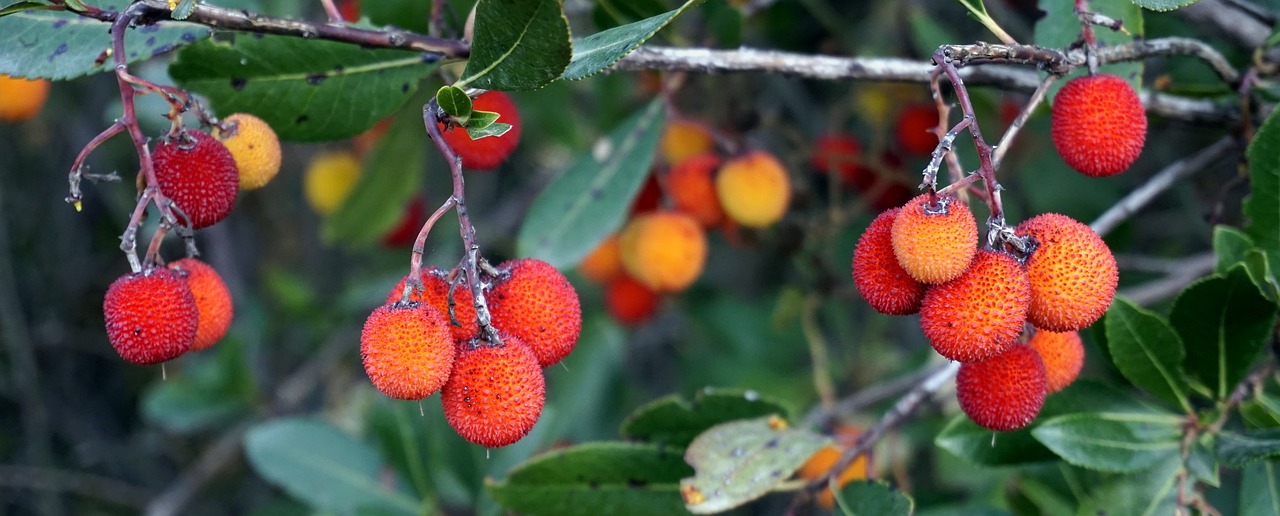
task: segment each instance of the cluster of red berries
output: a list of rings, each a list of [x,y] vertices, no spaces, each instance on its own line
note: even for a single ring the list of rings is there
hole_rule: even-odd
[[[497,265],[495,275],[480,277],[491,321],[501,342],[491,342],[481,329],[465,274],[450,281],[448,272],[433,268],[421,272],[421,290],[411,289],[406,298],[407,276],[388,293],[386,304],[376,309],[365,322],[361,338],[361,352],[365,371],[376,388],[391,398],[418,401],[440,391],[446,420],[463,439],[487,447],[501,447],[516,442],[530,431],[539,418],[545,399],[545,380],[541,369],[558,363],[574,349],[581,330],[581,310],[577,293],[567,279],[551,265],[536,259],[520,259]]]
[[[869,226],[856,245],[853,262],[853,280],[862,297],[878,312],[894,315],[920,314],[921,329],[937,353],[962,363],[956,388],[962,410],[977,424],[994,430],[1007,431],[1026,426],[1038,413],[1046,395],[1069,384],[1078,373],[1084,357],[1077,332],[1103,316],[1114,296],[1119,276],[1114,258],[1103,240],[1086,225],[1059,214],[1043,214],[1029,219],[1012,229],[1021,246],[1010,243],[979,249],[976,222],[968,207],[953,195],[923,194],[899,208],[884,211]],[[1035,327],[1034,346],[1018,343],[1026,322]]]
[[[185,258],[171,263],[166,267],[152,267],[139,272],[126,274],[113,282],[107,291],[103,305],[108,339],[122,359],[138,365],[150,365],[171,360],[187,352],[207,349],[225,336],[233,317],[233,305],[229,291],[218,273],[210,266],[195,258]]]

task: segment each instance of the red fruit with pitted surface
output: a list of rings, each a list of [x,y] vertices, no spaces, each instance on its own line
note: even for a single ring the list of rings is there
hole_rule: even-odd
[[[186,282],[176,274],[166,268],[152,268],[142,272],[126,274],[113,282],[106,293],[103,306],[106,330],[109,340],[119,355],[125,360],[138,365],[150,365],[170,360],[177,357],[190,349],[197,335],[199,313],[194,296]]]
[[[1115,75],[1104,74],[1092,76],[1081,76],[1068,81],[1053,99],[1051,135],[1055,148],[1066,163],[1075,170],[1092,177],[1110,176],[1125,171],[1137,160],[1144,146],[1147,127],[1146,114],[1138,95],[1127,81]]]
[[[1047,384],[1045,367],[1038,353],[1027,345],[1017,344],[1005,352],[980,362],[962,364],[956,378],[956,394],[962,411],[975,423],[985,428],[996,431],[1011,431],[1025,427],[1033,421],[1043,406],[1047,391]]]
[[[173,201],[189,219],[192,229],[201,229],[217,223],[226,218],[231,212],[239,190],[239,173],[233,156],[223,143],[209,135],[198,131],[183,131],[180,137],[164,140],[157,144],[152,152],[154,170],[160,192]]]
[[[465,129],[457,127],[444,131],[443,138],[462,159],[463,168],[474,170],[490,170],[496,168],[510,156],[520,141],[522,126],[518,110],[514,102],[506,92],[492,90],[484,93],[473,99],[473,110],[497,112],[499,117],[496,123],[510,124],[511,128],[504,135],[486,137],[473,140]]]
[[[557,363],[573,350],[581,330],[581,309],[577,292],[562,273],[546,262],[534,259],[520,259],[498,265],[501,276],[495,279],[487,298],[494,327],[519,339],[530,347],[542,368]]]
[[[1021,332],[1027,316],[1031,288],[1026,273],[1014,257],[1004,252],[983,250],[977,253],[972,265],[963,275],[952,281],[931,287],[925,295],[921,310],[920,324],[924,334],[937,352],[945,357],[962,362],[977,362],[1001,353],[1014,343]]]
[[[900,210],[896,207],[882,213],[874,219],[860,238],[855,248],[852,266],[854,283],[859,293],[878,312],[889,315],[906,315],[918,312],[925,295],[926,287],[906,273],[895,258],[890,235],[893,222]]]
[[[503,335],[504,344],[493,346],[481,341],[476,347],[466,347],[459,352],[449,379],[442,389],[442,403],[446,419],[452,428],[467,441],[487,447],[501,447],[514,443],[528,434],[538,420],[545,401],[545,379],[534,353],[516,337]]]
[[[377,389],[392,398],[406,400],[420,400],[440,390],[449,378],[457,350],[445,320],[436,309],[425,303],[411,302],[404,304],[389,304],[378,308],[366,319],[361,336],[361,356],[366,373]]]

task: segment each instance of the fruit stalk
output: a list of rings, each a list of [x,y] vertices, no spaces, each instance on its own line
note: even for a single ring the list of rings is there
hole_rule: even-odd
[[[1001,187],[996,180],[993,162],[993,149],[986,141],[980,129],[970,97],[956,66],[945,51],[945,47],[941,47],[933,54],[933,61],[936,65],[935,74],[945,74],[953,87],[956,98],[965,117],[957,126],[966,124],[976,147],[980,164],[978,173],[983,179],[986,189],[986,201],[991,212],[989,225],[1003,225],[1004,219],[1003,209],[1000,193]],[[935,156],[939,152],[935,149]]]

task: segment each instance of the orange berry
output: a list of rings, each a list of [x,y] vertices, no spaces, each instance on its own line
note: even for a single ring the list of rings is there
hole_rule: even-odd
[[[644,285],[629,276],[621,275],[608,283],[605,288],[605,306],[614,319],[625,325],[638,325],[650,319],[656,312],[660,299],[659,295]]]
[[[689,214],[705,227],[717,226],[725,216],[717,195],[713,176],[720,163],[719,158],[713,154],[705,154],[691,157],[679,162],[671,168],[666,177],[666,187],[675,209]]]
[[[799,478],[807,480],[813,480],[825,477],[830,470],[838,461],[845,450],[843,446],[832,444],[821,449],[809,458],[800,468],[797,473]],[[868,478],[868,467],[867,456],[863,454],[853,461],[837,478],[837,485],[841,487],[854,480]],[[819,494],[817,499],[818,505],[827,510],[834,509],[834,496],[829,487]]]
[[[1083,366],[1085,352],[1078,332],[1053,332],[1045,330],[1040,330],[1035,332],[1027,344],[1038,352],[1045,366],[1047,377],[1048,393],[1052,394],[1061,390],[1073,383],[1078,376]]]
[[[905,107],[899,114],[896,129],[896,135],[899,148],[905,153],[917,155],[930,155],[939,143],[939,137],[933,132],[939,125],[938,110],[933,103],[928,104],[916,104]]]
[[[453,315],[459,325],[454,324],[450,317],[449,295],[450,285],[444,278],[445,272],[435,267],[428,267],[420,274],[424,290],[411,292],[408,301],[428,304],[439,312],[449,327],[455,340],[464,343],[478,336],[477,316],[466,278],[460,273],[453,295]],[[406,275],[388,294],[385,304],[393,304],[401,300],[408,277]]]
[[[429,396],[442,388],[450,376],[457,351],[444,318],[432,307],[426,303],[411,302],[406,304],[388,304],[375,309],[366,320],[361,333],[361,356],[366,373],[377,389],[393,399],[420,400]]]
[[[250,114],[238,113],[226,117],[222,122],[221,127],[215,127],[215,135],[228,149],[235,161],[239,174],[239,185],[242,190],[252,190],[260,188],[269,183],[279,172],[281,164],[281,146],[275,131],[263,120]]]
[[[239,188],[239,173],[234,159],[226,146],[208,134],[196,131],[183,131],[179,138],[162,140],[152,152],[154,170],[160,191],[175,203],[189,219],[192,229],[201,229],[217,223],[226,218],[232,210]]]
[[[1113,74],[1077,77],[1067,82],[1052,101],[1051,134],[1054,145],[1062,159],[1072,168],[1091,177],[1109,176],[1122,172],[1131,166],[1141,154],[1145,141],[1147,118],[1139,97],[1128,82]]]
[[[191,347],[191,351],[199,351],[209,348],[225,336],[233,319],[233,302],[229,290],[216,270],[207,264],[195,258],[184,258],[168,264],[168,268],[173,271],[180,277],[184,278],[194,297],[198,313],[197,333]]]
[[[578,266],[579,272],[588,279],[597,283],[606,283],[623,273],[619,249],[619,239],[617,234],[613,234],[600,243]]]
[[[517,338],[503,335],[504,345],[490,346],[483,342],[475,347],[466,347],[460,351],[449,379],[442,389],[442,403],[447,421],[456,432],[467,441],[487,447],[501,447],[514,443],[526,435],[537,422],[545,401],[545,380],[537,359],[529,348]]]
[[[686,120],[671,120],[666,127],[660,141],[659,153],[667,165],[674,165],[694,156],[715,152],[715,140],[710,130],[702,124]]]
[[[920,323],[924,334],[938,353],[947,358],[962,362],[977,362],[1001,353],[1015,342],[1026,320],[1031,289],[1027,275],[1015,257],[1003,252],[983,250],[978,252],[971,267],[955,280],[931,287],[925,295],[920,312]]]
[[[863,233],[855,247],[852,267],[855,286],[864,299],[878,312],[889,315],[906,315],[918,312],[925,295],[926,287],[912,278],[901,267],[894,255],[891,240],[891,228],[900,208],[893,208],[878,215]]]
[[[975,255],[978,236],[976,222],[969,208],[953,195],[936,196],[936,201],[930,203],[931,194],[923,194],[912,199],[904,206],[894,221],[891,232],[891,238],[895,256],[902,267],[911,277],[923,283],[934,285],[953,280],[967,270]]]
[[[1112,302],[1118,282],[1118,269],[1113,255],[1103,240],[1086,225],[1060,214],[1047,213],[1028,219],[1015,228],[1016,235],[1033,237],[1034,248],[1025,260],[1026,269],[1031,282],[1031,303],[1027,318],[1036,328],[1059,332],[1076,331],[1090,326],[1104,314]]]
[[[1017,344],[1003,353],[980,362],[962,364],[956,377],[956,394],[962,411],[975,423],[985,428],[996,431],[1011,431],[1025,427],[1037,416],[1043,405],[1047,392],[1045,367],[1037,353],[1027,345]]]
[[[632,277],[657,292],[674,292],[684,290],[699,277],[704,267],[707,253],[707,243],[704,229],[691,217],[683,213],[668,211],[655,211],[633,218],[622,231],[619,242],[620,255],[625,269]]]
[[[42,79],[28,79],[13,77],[6,75],[0,75],[0,122],[7,122],[14,123],[27,121],[35,117],[41,110],[47,98],[50,87],[50,81]]]
[[[125,274],[114,281],[106,292],[103,306],[106,330],[109,340],[119,355],[125,360],[138,365],[151,365],[173,359],[190,349],[197,333],[198,321],[198,309],[190,288],[182,278],[165,268],[152,268],[142,272]]]
[[[785,167],[770,153],[761,149],[727,161],[717,175],[715,183],[717,195],[726,214],[737,223],[750,228],[764,228],[776,223],[784,216],[791,199],[791,186]]]
[[[463,167],[472,170],[490,170],[496,168],[510,156],[517,146],[520,140],[522,124],[518,110],[512,98],[505,92],[493,90],[477,96],[473,101],[473,109],[498,113],[500,118],[495,122],[508,124],[512,126],[508,132],[500,136],[493,136],[472,140],[465,129],[457,127],[444,131],[443,138],[462,159]]]
[[[541,366],[546,367],[559,362],[574,349],[581,330],[581,308],[577,293],[566,277],[550,264],[541,260],[526,258],[500,264],[498,268],[503,274],[495,279],[487,298],[491,314],[493,326],[525,343],[532,350]]]

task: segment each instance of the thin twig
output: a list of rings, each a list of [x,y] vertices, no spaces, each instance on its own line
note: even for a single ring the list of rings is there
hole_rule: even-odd
[[[0,465],[0,487],[21,488],[44,492],[67,493],[112,503],[137,510],[143,507],[151,493],[147,489],[115,479],[74,471],[12,465]]]
[[[1110,208],[1089,225],[1099,236],[1104,236],[1129,218],[1161,193],[1175,185],[1184,178],[1207,167],[1222,158],[1235,147],[1232,137],[1224,137],[1213,144],[1190,156],[1170,164],[1153,176],[1146,182]]]
[[[1012,146],[1013,141],[1030,116],[1044,99],[1050,86],[1057,80],[1058,76],[1049,74],[1043,80],[1015,119],[996,145],[992,159],[994,169],[998,171],[1005,155]]]
[[[828,353],[828,343],[823,335],[817,321],[817,313],[821,305],[821,298],[817,295],[809,295],[805,301],[801,318],[801,328],[809,349],[812,362],[813,381],[822,407],[829,410],[837,403],[834,384],[830,375]]]
[[[818,426],[825,426],[830,423],[832,419],[856,413],[871,405],[893,397],[918,385],[924,380],[935,375],[948,364],[939,364],[889,381],[864,388],[839,401],[837,405],[829,408],[820,406],[814,408],[805,416],[803,425],[807,427]]]
[[[1168,298],[1177,294],[1188,285],[1212,271],[1216,263],[1216,258],[1211,254],[1200,254],[1187,259],[1184,266],[1179,270],[1162,278],[1121,290],[1116,294],[1129,299],[1139,305],[1145,306]]]

